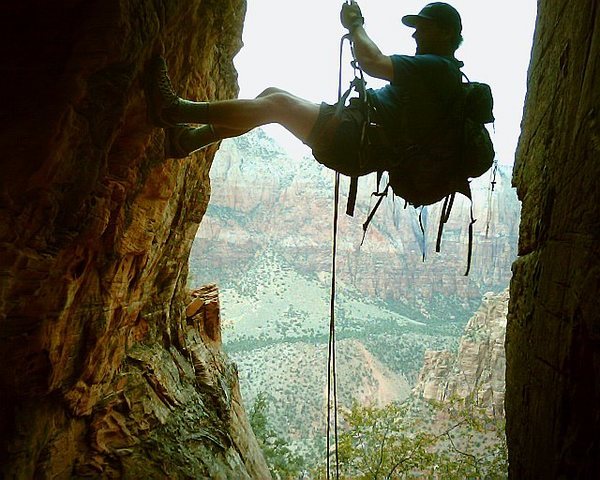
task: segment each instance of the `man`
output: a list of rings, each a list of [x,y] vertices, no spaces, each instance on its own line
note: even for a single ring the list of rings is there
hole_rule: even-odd
[[[149,110],[155,123],[166,128],[166,156],[178,158],[187,156],[191,152],[222,139],[241,135],[256,127],[270,123],[279,123],[311,148],[316,159],[321,163],[344,174],[356,176],[383,169],[381,165],[371,159],[365,166],[359,157],[360,140],[364,117],[363,109],[351,104],[336,115],[335,107],[324,103],[318,105],[276,88],[269,87],[253,100],[238,99],[209,102],[192,102],[178,97],[172,89],[164,61],[159,56],[152,64],[151,73]],[[377,123],[383,125],[386,136],[395,147],[417,142],[433,128],[438,127],[460,87],[462,63],[455,59],[454,53],[462,41],[460,15],[452,6],[441,2],[427,4],[417,15],[408,15],[401,18],[404,24],[415,29],[413,36],[417,46],[415,56],[399,55],[385,56],[366,33],[360,7],[355,3],[342,5],[341,22],[352,34],[356,57],[363,71],[373,77],[388,80],[390,84],[381,89],[367,91]],[[205,124],[195,128],[184,124]]]

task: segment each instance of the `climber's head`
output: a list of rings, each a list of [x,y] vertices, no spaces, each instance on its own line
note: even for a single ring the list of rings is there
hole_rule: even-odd
[[[445,55],[452,55],[462,42],[462,25],[461,18],[457,10],[449,4],[441,2],[435,2],[427,5],[416,15],[407,15],[402,18],[402,22],[406,25],[415,28],[415,32],[413,37],[417,43],[417,54],[431,53]]]

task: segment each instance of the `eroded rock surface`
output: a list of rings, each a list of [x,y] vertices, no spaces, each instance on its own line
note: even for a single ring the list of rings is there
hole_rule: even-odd
[[[448,400],[453,397],[462,398],[471,397],[477,405],[485,408],[491,415],[504,416],[505,368],[505,357],[504,344],[508,303],[508,291],[501,294],[488,294],[484,297],[482,305],[469,321],[461,338],[457,352],[429,350],[425,352],[424,364],[413,392],[426,399],[439,401]]]
[[[231,60],[240,47],[245,4],[242,0],[201,1],[197,0],[153,1],[111,0],[50,3],[19,1],[2,3],[3,69],[10,93],[2,105],[0,212],[1,315],[0,320],[1,461],[3,478],[206,478],[269,478],[241,405],[235,369],[220,352],[220,323],[214,290],[197,293],[205,299],[193,317],[186,318],[184,311],[190,299],[185,289],[189,248],[210,196],[208,173],[216,147],[184,160],[164,160],[162,130],[151,126],[145,117],[144,70],[153,53],[164,50],[176,88],[189,97],[201,99],[230,98],[237,94],[236,74]]]

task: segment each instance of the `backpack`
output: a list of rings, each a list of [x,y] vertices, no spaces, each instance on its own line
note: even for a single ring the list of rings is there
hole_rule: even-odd
[[[393,193],[415,207],[433,204],[456,192],[462,193],[470,197],[469,179],[481,176],[492,166],[495,154],[490,136],[484,124],[493,122],[493,100],[490,87],[486,84],[474,82],[462,83],[456,99],[452,103],[445,121],[419,143],[400,148],[391,145],[375,147],[372,154],[388,156],[386,169],[389,173],[389,183]]]
[[[450,106],[446,120],[420,143],[399,147],[389,141],[382,126],[369,121],[365,122],[366,135],[361,154],[366,158],[372,158],[386,167],[378,175],[376,196],[380,197],[363,226],[365,232],[383,198],[391,187],[393,193],[415,207],[430,205],[444,199],[435,251],[440,252],[441,237],[444,225],[448,220],[456,193],[461,193],[471,200],[469,179],[481,176],[493,165],[495,154],[490,136],[484,124],[494,122],[493,109],[493,98],[489,84],[469,81],[466,77],[467,83],[462,83],[459,93]],[[353,215],[356,196],[357,178],[352,178],[346,214]],[[469,226],[469,248],[466,276],[470,271],[474,219],[471,206],[471,222]],[[388,183],[382,191],[378,191],[383,172],[388,171]],[[367,120],[375,115],[372,111],[367,116]]]

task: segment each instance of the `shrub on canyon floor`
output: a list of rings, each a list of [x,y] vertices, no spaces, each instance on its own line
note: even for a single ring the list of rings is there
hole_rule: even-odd
[[[474,479],[507,479],[507,456],[504,432],[504,421],[501,417],[492,415],[470,399],[453,398],[446,402],[429,402],[414,400],[401,404],[393,403],[382,408],[354,404],[351,409],[343,414],[344,426],[339,441],[339,452],[341,479],[384,480],[418,478],[453,480]],[[323,466],[314,472],[314,478],[325,478]]]

